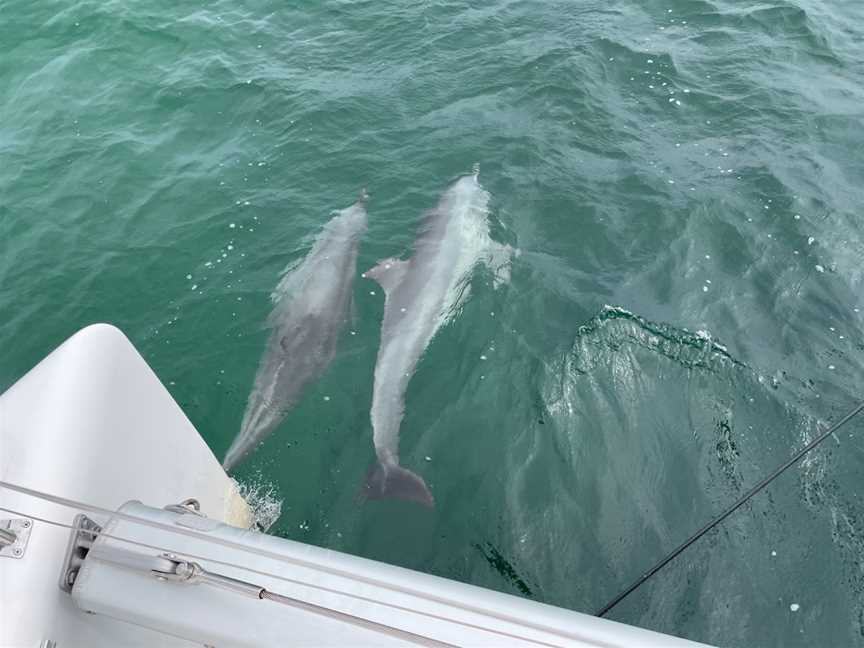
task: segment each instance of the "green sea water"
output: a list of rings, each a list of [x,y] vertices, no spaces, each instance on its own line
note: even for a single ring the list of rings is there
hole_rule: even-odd
[[[285,265],[302,258],[332,211],[349,205],[368,186],[370,226],[361,246],[353,317],[333,364],[277,429],[234,473],[240,482],[282,505],[272,533],[583,611],[592,612],[864,395],[864,335],[864,5],[857,0],[680,0],[424,2],[127,1],[0,1],[0,391],[82,326],[102,320],[119,325],[151,365],[220,459],[237,432],[267,336],[269,297]],[[864,423],[854,422],[612,611],[616,620],[724,646],[848,646],[864,644]],[[369,410],[384,296],[358,274],[382,258],[408,252],[420,217],[454,179],[477,163],[491,202],[492,236],[519,249],[509,285],[496,290],[480,271],[461,314],[435,336],[409,386],[401,440],[401,463],[423,475],[437,499],[434,510],[392,501],[358,503],[357,494],[373,456]]]

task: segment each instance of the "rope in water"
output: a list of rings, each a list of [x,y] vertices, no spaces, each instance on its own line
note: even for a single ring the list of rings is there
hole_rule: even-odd
[[[708,532],[722,522],[780,475],[797,462],[854,417],[864,410],[864,401],[855,407],[836,423],[827,429],[749,490],[723,512],[707,523],[642,575],[626,589],[610,601],[597,612],[596,616],[603,617],[628,596]]]

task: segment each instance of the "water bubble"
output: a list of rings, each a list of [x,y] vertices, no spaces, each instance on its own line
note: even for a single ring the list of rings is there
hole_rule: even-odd
[[[790,606],[790,610],[793,612],[797,612],[800,608],[800,605],[796,603],[792,603]]]

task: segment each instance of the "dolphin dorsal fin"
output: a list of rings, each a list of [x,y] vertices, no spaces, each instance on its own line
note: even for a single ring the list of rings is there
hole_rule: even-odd
[[[365,278],[374,279],[379,283],[386,293],[390,292],[400,283],[410,262],[394,258],[389,258],[378,262],[376,266],[361,275]]]

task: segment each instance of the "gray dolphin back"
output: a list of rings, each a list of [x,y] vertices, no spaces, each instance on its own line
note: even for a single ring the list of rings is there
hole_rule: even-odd
[[[476,173],[457,179],[441,196],[437,205],[422,217],[414,243],[412,256],[408,259],[386,258],[363,275],[380,283],[385,293],[385,304],[373,388],[373,400],[370,413],[377,462],[369,471],[363,493],[368,498],[398,498],[433,506],[433,497],[423,479],[413,472],[399,465],[399,432],[404,413],[407,387],[424,352],[440,327],[453,319],[467,295],[469,278],[475,265],[505,266],[509,263],[510,249],[493,241],[489,234],[488,211],[489,194],[483,189]]]
[[[359,242],[367,226],[365,190],[354,205],[337,213],[327,224],[302,262],[289,268],[272,295],[274,307],[267,321],[271,331],[266,350],[261,359],[239,433],[230,447],[223,462],[224,469],[229,470],[245,457],[281,423],[287,413],[299,400],[305,387],[323,374],[335,357],[338,340],[347,320],[352,296]]]

